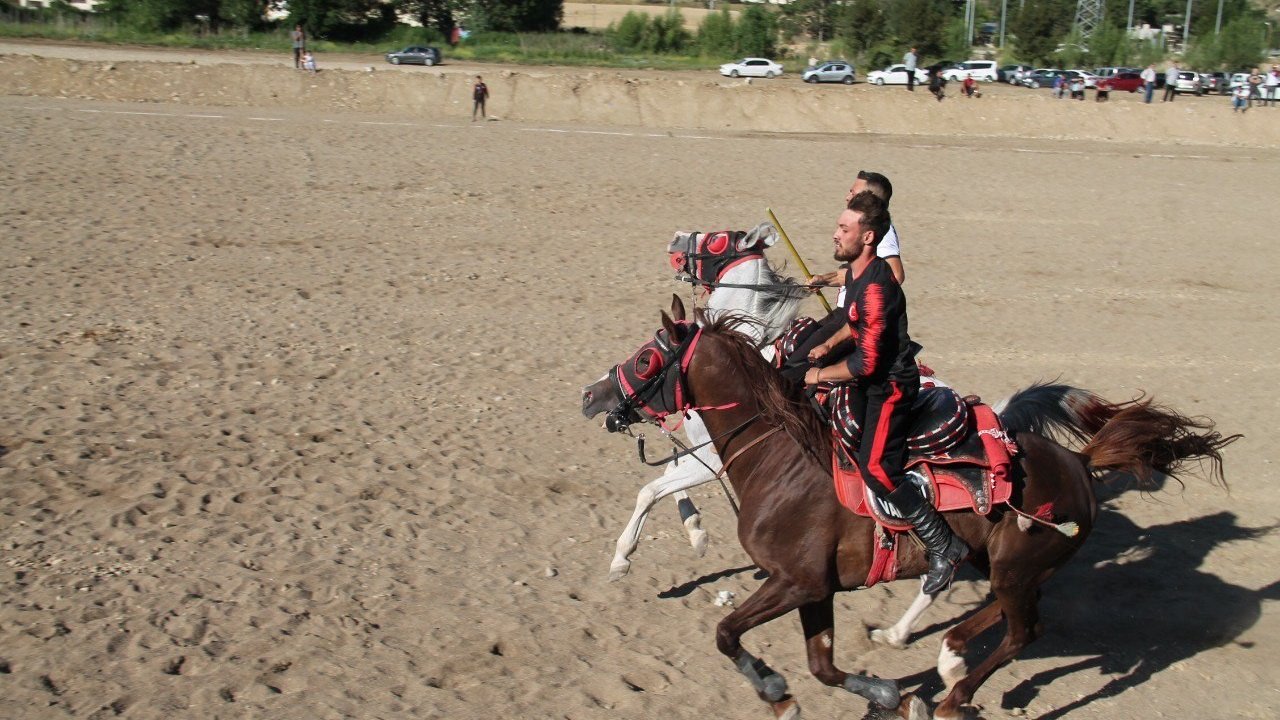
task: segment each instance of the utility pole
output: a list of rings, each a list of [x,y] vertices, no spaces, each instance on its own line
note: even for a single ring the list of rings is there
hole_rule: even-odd
[[[1001,9],[1000,34],[999,41],[999,46],[1003,51],[1005,44],[1005,35],[1007,12],[1007,0],[1002,0]]]
[[[1126,37],[1129,37],[1132,32],[1134,21],[1133,22],[1135,0],[1129,0],[1128,17],[1126,29]]]
[[[1184,53],[1186,52],[1191,34],[1191,25],[1190,27],[1193,0],[1187,0],[1187,4],[1182,39],[1182,48]]]
[[[1215,36],[1220,34],[1223,10],[1223,0],[1219,0],[1215,25]]]

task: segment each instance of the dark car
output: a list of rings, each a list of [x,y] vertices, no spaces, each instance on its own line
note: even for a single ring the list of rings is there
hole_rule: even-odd
[[[401,50],[387,53],[386,58],[388,62],[394,65],[407,64],[421,64],[429,67],[438,64],[442,58],[439,48],[423,46],[410,46]]]
[[[1066,71],[1058,69],[1038,69],[1023,75],[1022,84],[1031,88],[1053,88],[1055,81],[1058,77],[1067,77]]]
[[[1135,92],[1142,89],[1144,84],[1140,74],[1136,72],[1123,71],[1117,73],[1106,79],[1110,86],[1111,90],[1119,92],[1120,91]]]

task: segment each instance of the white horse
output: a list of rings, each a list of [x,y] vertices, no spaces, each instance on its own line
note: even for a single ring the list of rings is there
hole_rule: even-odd
[[[740,328],[750,334],[766,359],[773,359],[774,342],[793,322],[803,302],[811,293],[806,286],[777,273],[762,253],[737,260],[717,278],[694,283],[695,293],[703,286],[710,290],[704,305],[709,321],[725,313],[735,313],[753,320]],[[688,412],[683,426],[691,448],[696,447],[692,457],[668,463],[662,476],[645,485],[638,494],[633,514],[617,541],[609,573],[609,581],[616,581],[628,574],[631,564],[629,558],[635,551],[646,519],[654,504],[671,494],[676,496],[678,508],[691,545],[699,557],[705,553],[708,536],[701,526],[700,514],[687,493],[689,489],[714,481],[722,463],[710,444],[711,438],[697,412]],[[873,641],[899,648],[904,646],[918,619],[932,603],[934,597],[921,593],[898,622],[888,628],[872,630]],[[741,253],[772,247],[779,238],[776,229],[768,223],[762,223],[737,240],[732,250]],[[681,258],[699,254],[700,242],[708,234],[695,232],[677,232],[668,247],[668,253]],[[684,269],[692,269],[692,264],[682,263]]]
[[[741,326],[742,331],[749,333],[766,358],[773,358],[772,342],[784,332],[797,315],[801,304],[810,294],[806,287],[777,274],[761,251],[777,242],[777,231],[769,223],[762,223],[746,234],[732,239],[733,246],[722,249],[729,254],[759,252],[738,259],[707,287],[710,291],[704,305],[710,320],[726,312],[738,313],[754,321]],[[714,480],[721,467],[721,461],[710,444],[711,439],[697,412],[688,412],[683,425],[690,447],[697,447],[692,456],[668,463],[663,475],[644,486],[638,494],[633,515],[617,541],[608,579],[615,582],[630,572],[629,556],[635,551],[645,521],[652,506],[668,495],[676,495],[679,510],[691,544],[698,556],[705,554],[707,534],[701,527],[700,515],[688,495],[687,490]],[[669,254],[687,257],[695,255],[707,233],[677,232],[668,247]],[[695,294],[702,291],[698,283],[694,283]]]

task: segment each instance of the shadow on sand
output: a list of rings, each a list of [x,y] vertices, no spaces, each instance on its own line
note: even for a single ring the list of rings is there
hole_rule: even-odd
[[[1158,672],[1207,650],[1239,642],[1235,639],[1259,620],[1263,601],[1280,599],[1280,580],[1258,590],[1237,586],[1200,568],[1213,549],[1232,542],[1259,540],[1276,528],[1239,526],[1236,515],[1227,511],[1143,529],[1104,504],[1093,533],[1079,553],[1048,582],[1040,606],[1045,634],[1028,647],[1018,659],[1091,656],[1032,676],[1005,694],[1001,706],[1004,710],[1027,707],[1047,684],[1089,669],[1111,678],[1091,693],[1039,717],[1054,720],[1098,700],[1113,697],[1142,684]],[[918,684],[917,694],[927,698],[939,695],[944,689],[934,668],[900,679],[905,688]],[[1003,638],[1003,622],[971,643],[967,657],[971,664],[991,651]],[[952,618],[915,636],[949,628],[963,618]]]

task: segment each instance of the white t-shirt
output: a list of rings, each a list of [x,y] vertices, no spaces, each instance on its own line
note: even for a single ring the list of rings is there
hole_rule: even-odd
[[[1146,68],[1141,72],[1140,76],[1143,81],[1147,83],[1154,83],[1156,80],[1156,72],[1151,68]]]
[[[895,227],[891,224],[889,229],[877,247],[877,256],[883,258],[896,257],[900,257],[900,248],[898,235]],[[845,303],[845,287],[842,285],[838,293],[837,302],[837,307],[844,307]]]

